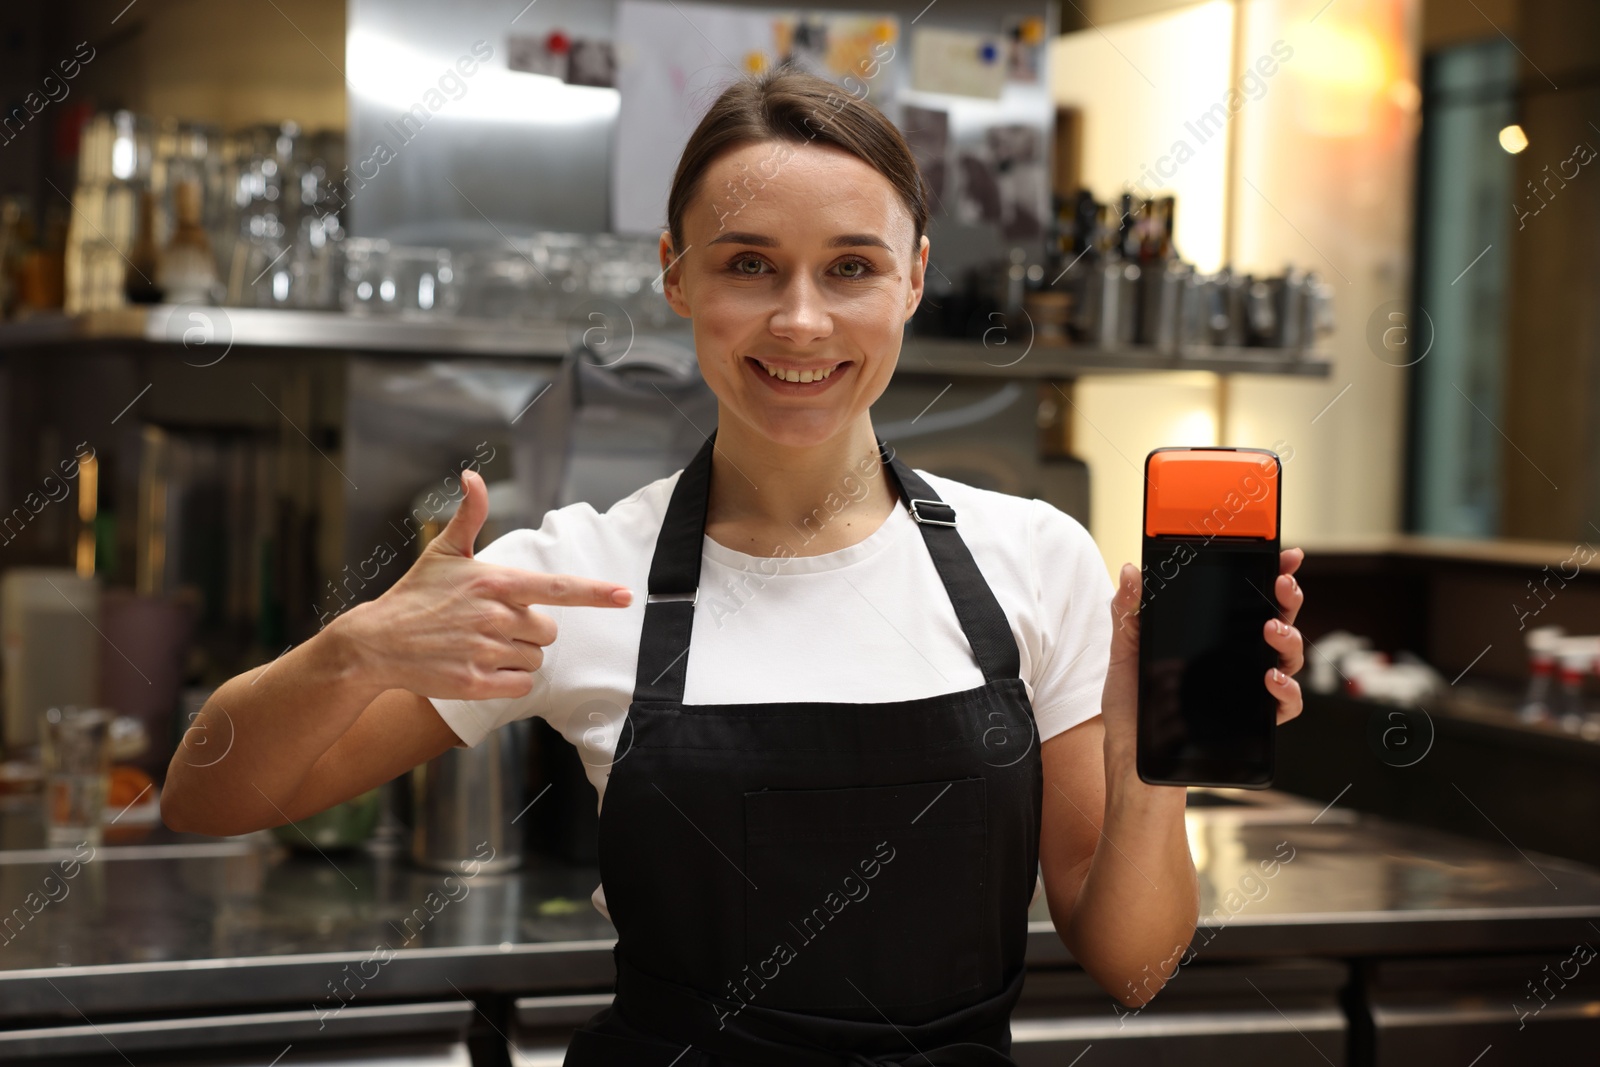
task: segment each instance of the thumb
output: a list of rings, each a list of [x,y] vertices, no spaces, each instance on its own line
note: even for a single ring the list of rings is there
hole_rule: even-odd
[[[442,552],[472,559],[475,541],[488,515],[489,506],[486,487],[480,475],[475,472],[464,470],[461,475],[463,496],[455,512],[445,527],[428,546]]]
[[[1137,657],[1139,632],[1139,611],[1142,592],[1142,574],[1133,563],[1124,563],[1120,571],[1118,584],[1111,601],[1111,611],[1113,619],[1112,659],[1133,658]]]

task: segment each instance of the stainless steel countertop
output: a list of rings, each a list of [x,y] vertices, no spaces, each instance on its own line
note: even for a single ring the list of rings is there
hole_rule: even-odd
[[[48,850],[0,851],[0,922],[0,1019],[97,1017],[103,1013],[212,1009],[246,1004],[338,1008],[331,991],[360,971],[356,1003],[477,991],[530,994],[610,988],[613,928],[588,902],[598,872],[536,857],[521,872],[459,880],[415,868],[390,848],[319,854],[290,852],[265,835],[223,840],[177,835],[158,826],[143,845],[104,845],[68,878]],[[1600,871],[1559,860],[1382,821],[1338,807],[1252,801],[1229,809],[1192,807],[1187,819],[1202,890],[1201,922],[1194,946],[1203,959],[1491,952],[1569,947],[1600,924]],[[1051,926],[1042,893],[1031,912],[1029,962],[1047,965],[1071,961]]]

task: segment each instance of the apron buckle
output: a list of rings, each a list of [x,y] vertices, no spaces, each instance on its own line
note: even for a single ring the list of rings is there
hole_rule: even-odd
[[[948,526],[956,527],[956,516],[955,509],[949,504],[940,500],[914,498],[909,501],[909,508],[914,519],[920,523]],[[945,519],[929,516],[925,517],[919,510],[918,505],[931,506],[935,508],[943,509],[948,512],[949,518]]]
[[[648,593],[646,603],[688,601],[692,606],[697,604],[698,588],[689,593]]]

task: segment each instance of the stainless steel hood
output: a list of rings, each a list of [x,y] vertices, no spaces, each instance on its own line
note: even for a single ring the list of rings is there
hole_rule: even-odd
[[[354,235],[449,245],[491,245],[541,230],[589,233],[612,232],[611,171],[621,97],[615,88],[569,85],[551,77],[509,69],[508,57],[518,42],[559,29],[572,38],[614,39],[618,0],[465,0],[443,5],[424,0],[348,0],[346,63],[349,87],[347,224]],[[1008,83],[1001,101],[911,91],[910,33],[929,28],[1000,32],[1006,19],[1033,15],[1045,19],[1047,37],[1057,32],[1055,6],[1042,0],[942,0],[931,6],[924,0],[835,1],[797,5],[728,5],[746,10],[882,13],[895,16],[899,26],[896,57],[874,79],[869,99],[884,103],[892,119],[900,120],[898,101],[947,111],[950,171],[965,149],[983,153],[986,130],[997,124],[1030,126],[1040,133],[1046,161],[1054,111],[1043,57],[1037,83]],[[953,214],[954,197],[948,190],[930,228],[934,266],[951,280],[972,263],[999,258],[1012,244],[1027,247],[1035,260],[1043,239],[1002,240],[994,224],[961,222]],[[1040,218],[1048,214],[1048,180],[1038,192]],[[669,177],[677,159],[661,158],[657,163]]]

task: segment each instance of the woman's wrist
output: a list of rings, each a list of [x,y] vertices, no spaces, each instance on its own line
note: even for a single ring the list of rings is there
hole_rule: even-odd
[[[1106,782],[1106,802],[1108,814],[1114,809],[1149,813],[1159,816],[1175,812],[1181,815],[1186,805],[1187,788],[1182,786],[1154,785],[1144,782],[1137,773],[1136,756],[1132,749],[1114,749],[1108,745],[1105,754]]]
[[[371,652],[373,643],[366,638],[363,628],[370,614],[371,603],[364,602],[353,606],[332,620],[307,643],[315,646],[314,669],[316,677],[336,691],[345,693],[354,699],[363,699],[362,707],[392,686],[383,683],[381,670],[373,663]]]

